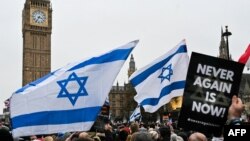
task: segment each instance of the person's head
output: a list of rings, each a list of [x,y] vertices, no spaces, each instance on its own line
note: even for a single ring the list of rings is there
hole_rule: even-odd
[[[188,141],[207,141],[207,139],[205,135],[199,132],[194,132],[196,133],[193,133],[189,136]]]
[[[44,139],[44,141],[53,141],[55,140],[51,137],[53,136],[46,136]]]
[[[79,138],[85,138],[89,136],[90,135],[86,132],[82,132],[79,134]]]
[[[148,134],[150,133],[144,132],[137,132],[133,134],[131,138],[131,141],[153,141],[150,135]]]
[[[159,139],[159,135],[155,130],[151,130],[150,132],[149,130],[149,133],[151,137],[154,141],[157,141]]]
[[[183,138],[175,134],[172,134],[170,140],[171,141],[184,141]]]
[[[128,134],[128,132],[122,129],[119,133],[118,136],[120,141],[126,141]]]
[[[38,138],[37,137],[36,135],[32,135],[31,137],[30,135],[30,140],[32,141]]]
[[[188,134],[186,132],[182,132],[182,131],[178,133],[178,136],[182,137],[184,141],[188,141]]]
[[[153,123],[151,123],[149,127],[155,129],[155,124]]]
[[[160,127],[159,130],[160,136],[163,138],[170,138],[171,134],[171,130],[170,130],[169,126],[162,126],[164,127]]]
[[[139,127],[138,123],[135,123],[135,122],[130,125],[131,134],[132,134],[139,131]]]
[[[9,127],[4,124],[4,119],[1,119],[0,124],[0,129],[4,129],[8,131],[10,131]]]

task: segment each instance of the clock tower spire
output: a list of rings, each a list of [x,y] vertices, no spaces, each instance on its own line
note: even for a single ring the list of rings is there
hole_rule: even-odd
[[[136,70],[136,68],[134,58],[132,53],[131,55],[129,65],[128,73],[128,77],[130,77]]]
[[[22,74],[23,80],[22,84],[23,86],[45,75],[50,72],[51,68],[51,42],[52,20],[52,11],[51,4],[50,0],[26,0],[23,10],[22,17],[22,24],[23,46],[23,72]]]

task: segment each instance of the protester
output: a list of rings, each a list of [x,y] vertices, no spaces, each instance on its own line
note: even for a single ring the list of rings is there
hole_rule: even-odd
[[[234,95],[232,98],[232,102],[230,106],[228,111],[228,115],[227,119],[228,119],[226,123],[228,125],[241,125],[242,122],[241,119],[242,112],[244,111],[244,104],[243,104],[241,99]],[[212,140],[213,141],[222,141],[224,140],[223,135],[223,131],[221,131],[213,135]]]
[[[126,141],[131,141],[132,135],[137,132],[139,131],[139,124],[137,122],[133,122],[132,124],[131,122],[130,129],[130,136],[129,134]]]
[[[140,126],[139,131],[142,132],[147,132],[148,128],[147,130],[147,125],[143,123],[141,123]]]
[[[75,141],[73,140],[78,139],[79,135],[79,133],[77,132],[73,133],[64,141]]]
[[[148,134],[150,133],[144,132],[137,132],[133,134],[131,138],[131,141],[153,141],[150,135]]]
[[[112,132],[113,134],[112,127],[108,122],[107,124],[105,124],[104,128],[105,136],[105,140],[108,141],[113,141],[114,139],[113,140],[113,136]]]
[[[170,141],[184,141],[182,137],[181,137],[176,134],[172,134],[171,137]]]
[[[0,137],[1,141],[3,140],[4,141],[14,141],[13,137],[12,136],[9,131],[3,128],[1,128],[0,131]]]
[[[188,134],[186,132],[182,131],[180,131],[177,135],[181,137],[182,137],[183,141],[188,141]]]
[[[129,135],[128,131],[125,130],[127,129],[121,129],[118,134],[118,137],[119,141],[126,141],[127,139],[128,133]]]
[[[53,141],[55,140],[51,137],[53,136],[46,136],[44,139],[44,141]]]
[[[9,127],[7,127],[4,123],[4,119],[1,119],[0,124],[0,129],[4,129],[8,131],[10,130]]]
[[[149,132],[149,133],[151,137],[154,141],[157,141],[159,138],[159,134],[156,132],[158,131],[152,130],[150,131]]]
[[[130,125],[130,130],[131,134],[132,134],[139,131],[139,124],[135,122]]]
[[[159,128],[160,136],[160,141],[170,141],[171,132],[169,126],[164,126]]]

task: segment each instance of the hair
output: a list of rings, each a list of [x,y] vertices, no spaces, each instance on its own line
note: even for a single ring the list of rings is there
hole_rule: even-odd
[[[188,141],[188,134],[182,131],[177,134],[177,135],[183,138],[184,141]]]
[[[78,138],[84,138],[89,136],[87,132],[81,132],[80,134],[79,132]]]
[[[153,141],[153,140],[149,134],[150,133],[144,132],[137,132],[133,134],[131,138],[131,141]]]
[[[164,127],[160,127],[159,130],[161,137],[169,137],[169,139],[171,135],[171,131],[169,126],[162,126]]]
[[[170,141],[184,141],[182,137],[175,135],[177,134],[172,134],[171,137]]]
[[[47,136],[43,139],[46,141],[53,141],[55,140],[51,137],[53,136]]]
[[[139,127],[138,123],[132,123],[130,126],[131,134],[132,134],[139,131]]]
[[[149,126],[149,127],[154,129],[155,127],[155,123],[151,123]]]
[[[121,130],[118,135],[120,140],[121,141],[126,141],[128,134],[128,132],[124,130]]]
[[[151,137],[154,141],[157,141],[159,137],[159,134],[154,130],[150,131],[149,132],[149,133]]]

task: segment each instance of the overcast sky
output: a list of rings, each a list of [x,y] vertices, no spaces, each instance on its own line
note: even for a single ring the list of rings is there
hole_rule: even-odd
[[[140,39],[139,43],[133,52],[136,63],[138,69],[160,56],[179,43],[182,39],[186,39],[189,55],[193,51],[213,56],[218,56],[221,32],[221,27],[229,26],[229,31],[233,32],[229,39],[229,43],[230,51],[234,60],[238,60],[240,56],[245,50],[250,41],[250,0],[156,0],[51,0],[53,12],[52,47],[52,71],[73,61],[100,54],[127,43],[133,40]],[[25,0],[1,0],[0,19],[0,64],[1,68],[0,79],[0,115],[4,106],[4,100],[11,96],[14,91],[21,87],[22,83],[22,28],[21,24],[22,20],[22,10],[24,6]],[[122,70],[118,76],[117,80],[121,84],[128,81],[127,75],[128,63],[128,59]]]

